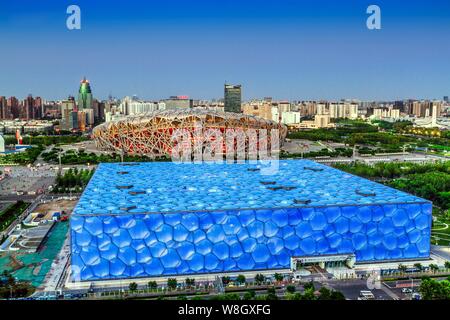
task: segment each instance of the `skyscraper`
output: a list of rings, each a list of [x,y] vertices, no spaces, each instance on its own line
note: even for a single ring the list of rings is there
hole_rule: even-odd
[[[4,136],[0,134],[0,153],[4,153],[5,151],[5,141],[3,137]]]
[[[84,77],[80,84],[78,99],[78,110],[89,109],[93,109],[93,98],[91,89],[89,81],[85,78]]]
[[[20,118],[23,119],[27,120],[34,119],[33,117],[33,113],[34,99],[32,95],[31,94],[27,96],[27,98],[23,100],[23,102],[21,110]]]
[[[225,105],[224,106],[225,112],[231,112],[240,113],[241,111],[242,96],[241,85],[231,85],[225,84],[224,97],[224,101]]]
[[[2,96],[0,96],[0,119],[4,119],[6,118],[6,114],[7,104],[6,97]]]
[[[42,118],[44,113],[43,110],[43,102],[41,97],[36,97],[35,99],[34,97],[33,112],[33,119],[40,119]]]
[[[19,104],[19,100],[15,97],[14,96],[7,99],[7,103],[6,114],[5,119],[15,119],[19,118],[20,112]]]
[[[449,101],[449,97],[448,96],[444,96],[443,101],[444,99],[444,102],[448,103]]]
[[[74,97],[69,97],[68,99],[61,102],[61,113],[62,117],[61,128],[63,130],[70,130],[77,129],[78,127],[78,121],[76,109],[75,105],[75,101]]]

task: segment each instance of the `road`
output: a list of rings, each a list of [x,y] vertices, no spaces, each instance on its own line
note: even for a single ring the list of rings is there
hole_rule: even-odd
[[[45,279],[42,285],[42,291],[56,291],[61,287],[67,267],[69,262],[70,256],[70,242],[69,237],[66,237],[65,241],[61,250],[53,262],[49,271],[47,274]]]
[[[360,291],[365,290],[369,290],[367,284],[367,280],[361,279],[344,281],[335,280],[331,280],[324,283],[331,288],[338,291],[342,292],[347,299],[353,300],[357,300],[360,294]],[[374,295],[376,300],[393,300],[396,295],[387,288],[381,286],[380,289],[376,289],[370,290]]]

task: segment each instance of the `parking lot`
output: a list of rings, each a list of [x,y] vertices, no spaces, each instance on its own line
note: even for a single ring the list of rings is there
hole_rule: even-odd
[[[17,194],[17,192],[31,193],[36,192],[41,189],[45,190],[54,183],[57,173],[55,170],[49,170],[49,168],[40,167],[38,168],[32,168],[21,166],[14,167],[8,167],[8,173],[5,179],[0,182],[0,195],[6,195]],[[6,171],[3,167],[1,170]]]
[[[391,296],[382,289],[376,289],[370,290],[367,285],[367,280],[352,280],[350,281],[338,281],[328,282],[328,286],[334,289],[343,293],[346,299],[353,300],[357,300],[360,295],[360,291],[366,291],[368,290],[372,292],[376,300],[394,300]]]

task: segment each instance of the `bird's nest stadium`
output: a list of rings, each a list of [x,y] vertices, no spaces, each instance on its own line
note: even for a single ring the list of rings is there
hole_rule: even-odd
[[[224,135],[229,130],[244,136],[243,142],[248,147],[250,133],[256,134],[260,143],[267,143],[270,147],[272,134],[276,132],[278,142],[283,141],[287,134],[287,127],[276,122],[249,115],[235,113],[214,111],[202,109],[179,109],[158,111],[125,117],[121,119],[105,123],[94,128],[93,135],[97,148],[101,150],[124,153],[134,155],[154,157],[171,156],[173,150],[176,146],[177,140],[173,137],[182,130],[184,135],[188,135],[189,141],[192,145],[198,142],[198,133],[200,129],[203,148],[207,144],[217,140],[217,134]],[[235,151],[237,141],[233,144],[233,151],[226,143],[226,139],[222,136],[221,153],[226,154]]]

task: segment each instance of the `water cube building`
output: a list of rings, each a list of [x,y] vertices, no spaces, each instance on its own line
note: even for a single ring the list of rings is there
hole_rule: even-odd
[[[263,175],[259,164],[181,164],[165,162],[145,163],[100,164],[71,216],[72,279],[84,281],[129,278],[186,275],[267,270],[293,269],[299,261],[303,262],[309,259],[326,259],[331,256],[344,256],[357,263],[425,259],[429,257],[432,210],[432,204],[425,200],[311,161],[303,160],[278,161],[278,171],[272,175]]]

